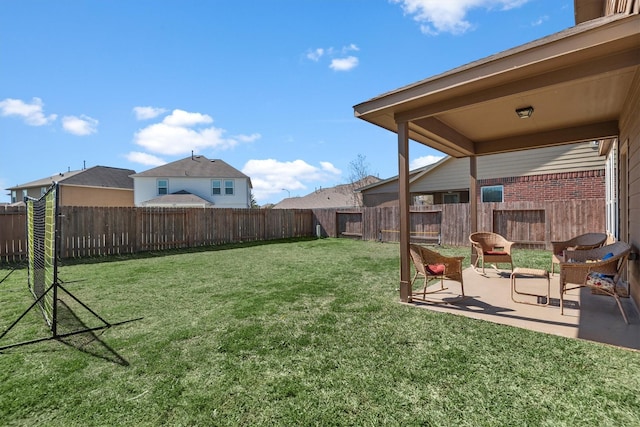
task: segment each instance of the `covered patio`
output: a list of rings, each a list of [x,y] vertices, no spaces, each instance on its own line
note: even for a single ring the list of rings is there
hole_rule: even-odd
[[[525,156],[528,149],[589,141],[593,141],[611,164],[607,178],[611,189],[607,201],[607,229],[593,232],[607,232],[610,238],[628,243],[632,250],[623,275],[630,285],[630,298],[624,298],[630,325],[625,324],[613,299],[594,295],[584,288],[568,296],[569,303],[563,317],[557,304],[559,296],[557,275],[551,279],[551,306],[533,306],[511,302],[509,275],[480,276],[472,270],[465,270],[464,279],[471,298],[458,305],[422,305],[429,308],[570,337],[582,338],[637,349],[640,341],[640,323],[636,307],[640,306],[640,227],[638,221],[640,162],[640,124],[637,112],[640,104],[640,0],[574,0],[576,25],[565,30],[386,93],[354,106],[355,116],[397,134],[400,220],[400,302],[412,304],[411,285],[409,214],[410,199],[409,176],[409,140],[420,143],[457,158],[469,157],[470,231],[491,231],[491,221],[480,220],[478,212],[479,194],[477,171],[477,157],[508,152],[521,152]],[[472,252],[472,264],[478,256]]]
[[[413,301],[406,304],[424,309],[453,314],[570,338],[577,338],[640,351],[640,316],[635,306],[630,298],[622,298],[622,303],[629,320],[629,325],[625,324],[614,299],[608,296],[592,294],[588,288],[583,288],[572,290],[565,294],[564,314],[561,315],[559,303],[559,273],[550,277],[550,304],[546,305],[546,297],[539,297],[516,295],[516,299],[526,303],[514,302],[511,297],[510,270],[497,270],[487,266],[484,276],[470,267],[462,271],[466,298],[459,302],[436,304]],[[517,278],[517,291],[542,295],[546,295],[547,281],[543,278]],[[452,284],[449,289],[437,294],[437,298],[445,301],[456,296],[457,284]]]

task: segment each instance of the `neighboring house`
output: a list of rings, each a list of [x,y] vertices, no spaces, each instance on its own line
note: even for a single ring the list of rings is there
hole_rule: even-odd
[[[477,196],[480,202],[503,202],[581,199],[605,199],[605,157],[599,154],[597,145],[591,142],[582,143],[533,149],[526,152],[510,152],[478,157],[477,162],[478,187]],[[448,156],[436,163],[411,171],[409,176],[410,194],[413,204],[469,203],[469,174],[470,162],[469,158],[456,158]],[[398,176],[361,188],[364,206],[398,206]]]
[[[82,170],[64,172],[59,174],[6,189],[11,191],[11,204],[21,203],[25,197],[40,198],[55,181],[59,184],[58,196],[60,206],[90,206],[113,207],[132,207],[134,199],[133,190],[133,180],[129,177],[136,171],[129,169],[125,169],[102,166],[96,166]]]
[[[305,209],[328,208],[358,208],[362,206],[362,202],[361,195],[356,192],[357,189],[370,183],[379,181],[379,178],[368,176],[355,183],[345,184],[327,188],[321,188],[305,196],[287,198],[273,206],[273,209]]]
[[[251,193],[252,185],[249,177],[220,159],[209,159],[201,155],[193,155],[149,170],[131,175],[134,187],[134,198],[135,206],[172,207],[250,208],[251,204]]]
[[[399,162],[399,212],[401,226],[409,223],[409,139],[457,158],[470,158],[469,189],[476,190],[479,186],[477,169],[481,156],[520,151],[524,157],[533,149],[589,141],[599,141],[599,153],[606,156],[606,230],[613,238],[629,243],[633,249],[622,275],[629,282],[631,298],[640,306],[640,184],[640,27],[640,0],[574,0],[575,26],[567,29],[391,91],[354,106],[354,116],[396,133]],[[408,233],[400,236],[400,300],[408,301],[411,275]],[[477,198],[470,197],[470,231],[478,230]]]

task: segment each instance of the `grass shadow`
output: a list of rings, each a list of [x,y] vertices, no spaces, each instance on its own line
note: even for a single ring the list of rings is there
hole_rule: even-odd
[[[227,243],[219,245],[210,245],[194,247],[176,248],[169,248],[164,250],[146,251],[133,253],[102,255],[93,257],[73,258],[64,258],[59,260],[60,266],[84,265],[89,264],[137,260],[162,257],[167,256],[197,253],[221,251],[233,249],[263,246],[275,244],[303,242],[317,240],[317,237],[300,237],[293,238]]]
[[[58,337],[53,338],[63,344],[104,360],[124,366],[129,366],[129,362],[98,336],[97,331],[101,334],[113,325],[106,325],[100,329],[90,328],[65,301],[59,299],[57,307],[57,331]]]

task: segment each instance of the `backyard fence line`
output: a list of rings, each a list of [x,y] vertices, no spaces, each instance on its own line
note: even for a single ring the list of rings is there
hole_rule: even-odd
[[[478,230],[496,232],[515,242],[521,247],[543,249],[551,249],[551,241],[562,241],[587,232],[601,232],[605,230],[605,199],[595,199],[547,201],[532,202],[482,203],[478,205]],[[315,221],[321,224],[324,235],[332,237],[360,238],[364,240],[399,241],[400,219],[400,207],[367,207],[359,209],[313,209]],[[410,211],[410,237],[412,241],[439,244],[450,246],[469,246],[470,222],[470,205],[465,203],[425,206],[411,206]]]
[[[0,209],[0,261],[9,262],[16,262],[26,257],[26,211],[25,207],[5,206]]]
[[[98,207],[85,207],[63,206],[60,210],[58,253],[61,258],[76,258],[144,252],[279,239],[310,237],[314,235],[313,213],[309,210],[222,209],[174,208]],[[24,208],[14,208],[10,210],[0,210],[0,261],[7,262],[18,261],[26,256],[26,216]]]
[[[78,207],[62,206],[60,210],[60,230],[59,253],[62,258],[76,258],[217,245],[246,242],[319,236],[324,237],[342,237],[389,242],[399,241],[399,207],[336,209],[222,209],[182,208],[94,207]],[[524,247],[550,249],[550,241],[561,241],[586,232],[603,231],[605,227],[605,202],[602,198],[589,200],[493,203],[481,203],[478,208],[478,230],[494,231]],[[467,246],[470,232],[469,204],[446,204],[442,205],[412,207],[410,215],[410,235],[412,241],[453,246]],[[0,261],[7,262],[19,261],[26,256],[26,214],[23,207],[4,207],[0,212]]]

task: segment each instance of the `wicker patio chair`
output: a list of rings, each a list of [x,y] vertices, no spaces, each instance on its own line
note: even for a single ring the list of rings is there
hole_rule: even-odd
[[[419,245],[412,244],[410,247],[410,253],[416,272],[411,282],[411,296],[413,300],[417,300],[435,303],[446,303],[459,301],[465,298],[462,271],[462,262],[465,257],[447,257],[437,252],[428,249]],[[447,290],[444,286],[444,280],[456,281],[460,283],[461,293],[456,297],[444,299],[429,299],[426,295]],[[421,290],[413,291],[413,286],[419,275],[425,279]],[[429,290],[429,282],[434,279],[438,279],[439,288]]]
[[[614,297],[625,323],[629,323],[621,303],[617,284],[626,259],[632,248],[626,242],[616,242],[612,244],[589,250],[566,251],[566,260],[560,263],[560,302],[561,314],[563,314],[564,298],[564,293],[572,289],[583,287],[595,289],[600,293]]]
[[[514,242],[509,241],[499,234],[490,232],[478,232],[470,234],[469,239],[477,254],[477,258],[473,266],[476,272],[479,261],[482,265],[482,273],[485,274],[485,263],[495,263],[496,267],[500,263],[509,263],[513,272],[513,263],[511,255],[511,248]]]
[[[597,248],[603,245],[607,239],[606,233],[586,233],[565,241],[551,242],[552,246],[551,274],[553,275],[554,273],[555,264],[560,264],[560,262],[564,261],[563,254],[565,250],[587,250]]]

